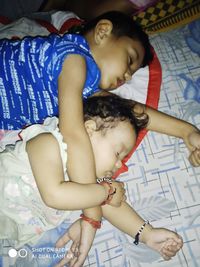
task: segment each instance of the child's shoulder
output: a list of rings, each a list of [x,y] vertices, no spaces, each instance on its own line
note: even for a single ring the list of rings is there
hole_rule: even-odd
[[[58,152],[59,154],[59,146],[58,141],[55,136],[51,133],[41,133],[26,142],[26,149],[29,155],[30,154],[35,153],[49,157],[47,158],[57,155]]]
[[[38,175],[36,174],[41,173],[47,168],[52,171],[55,169],[65,168],[63,167],[66,166],[66,161],[64,156],[63,158],[62,150],[61,152],[60,147],[58,141],[54,135],[50,133],[41,133],[28,141],[26,144],[26,150],[32,170],[38,172],[34,175]]]

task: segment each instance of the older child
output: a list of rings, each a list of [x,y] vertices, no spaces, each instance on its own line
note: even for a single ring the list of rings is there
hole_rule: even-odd
[[[105,176],[111,176],[121,166],[121,162],[134,146],[138,131],[146,125],[148,117],[144,114],[133,113],[134,106],[131,101],[122,99],[116,96],[107,96],[105,97],[94,97],[87,100],[84,105],[84,114],[85,126],[91,142],[95,158],[96,176],[104,181],[99,184],[91,184],[83,185],[70,182],[67,173],[66,166],[68,146],[64,143],[55,118],[48,118],[43,125],[32,125],[21,132],[22,141],[17,142],[15,146],[7,146],[6,150],[0,154],[0,160],[1,172],[0,177],[1,199],[0,218],[1,222],[0,233],[1,239],[10,239],[15,241],[14,246],[19,247],[28,242],[35,241],[40,237],[43,232],[54,227],[70,214],[67,210],[83,209],[103,204],[103,215],[113,224],[136,239],[135,243],[141,241],[160,252],[163,257],[167,259],[176,254],[182,245],[182,240],[178,235],[166,229],[153,229],[148,223],[138,238],[137,232],[144,222],[125,201],[123,184],[106,179]],[[95,229],[100,227],[100,222],[82,215],[83,223],[89,224]],[[77,258],[76,266],[80,266],[86,257],[84,250]],[[107,204],[119,209],[106,208]],[[71,231],[78,226],[76,222]],[[122,221],[118,219],[122,217],[127,219]],[[79,249],[77,242],[75,246]]]

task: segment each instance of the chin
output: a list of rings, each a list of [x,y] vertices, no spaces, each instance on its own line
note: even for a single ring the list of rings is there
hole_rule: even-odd
[[[109,91],[115,89],[111,87],[113,87],[112,84],[108,84],[100,83],[99,86],[102,90]]]

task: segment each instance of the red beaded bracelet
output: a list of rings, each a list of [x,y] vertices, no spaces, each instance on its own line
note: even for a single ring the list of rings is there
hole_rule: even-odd
[[[83,214],[82,214],[79,216],[83,219],[82,220],[86,221],[90,224],[91,224],[93,228],[98,229],[102,228],[101,227],[101,221],[97,221],[92,219],[88,217]]]

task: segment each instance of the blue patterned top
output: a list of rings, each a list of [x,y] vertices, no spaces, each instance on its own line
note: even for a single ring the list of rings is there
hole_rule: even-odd
[[[58,78],[61,71],[63,62],[67,55],[72,54],[80,54],[85,58],[87,69],[86,81],[84,87],[83,94],[83,98],[86,98],[99,90],[98,86],[100,79],[100,71],[91,54],[89,46],[83,36],[72,34],[66,34],[62,36],[56,34],[52,34],[47,37],[27,37],[22,40],[8,40],[6,39],[0,40],[0,125],[0,129],[11,130],[16,129],[20,129],[29,124],[42,123],[45,118],[51,116],[58,116]]]

